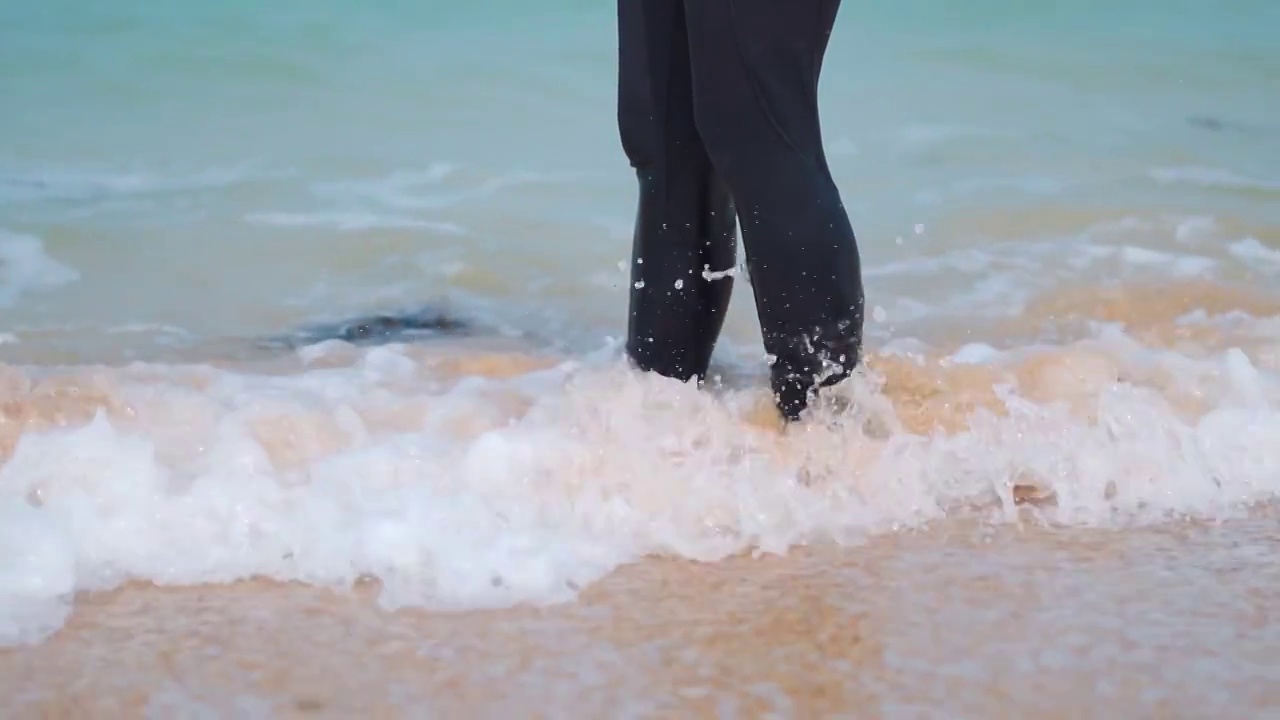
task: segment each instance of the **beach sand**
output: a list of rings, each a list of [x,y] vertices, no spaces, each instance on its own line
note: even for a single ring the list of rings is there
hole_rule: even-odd
[[[715,564],[652,560],[622,569],[569,605],[456,613],[378,609],[373,586],[344,592],[258,581],[222,587],[162,588],[142,584],[80,599],[67,628],[38,648],[0,651],[0,672],[10,718],[185,717],[1098,717],[1170,718],[1263,717],[1280,709],[1280,684],[1275,683],[1280,597],[1279,533],[1273,516],[1217,528],[1190,526],[1138,533],[1055,531],[1029,527],[988,530],[964,523],[882,537],[853,549],[808,549],[784,557],[736,558]],[[1214,569],[1214,557],[1242,538],[1257,545],[1254,563]],[[1194,541],[1198,560],[1178,558]]]

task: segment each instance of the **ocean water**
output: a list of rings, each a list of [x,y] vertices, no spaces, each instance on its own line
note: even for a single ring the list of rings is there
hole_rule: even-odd
[[[615,29],[612,4],[580,2],[184,2],[0,2],[0,642],[25,649],[53,641],[86,594],[140,582],[179,588],[262,578],[339,588],[375,578],[382,607],[462,610],[571,602],[622,567],[658,556],[713,562],[743,553],[787,554],[806,544],[858,548],[955,524],[1107,534],[1110,551],[1134,554],[1134,582],[1183,574],[1190,578],[1166,610],[1196,612],[1195,591],[1255,601],[1270,575],[1231,574],[1280,551],[1274,509],[1280,486],[1280,56],[1280,6],[1259,0],[1047,4],[986,1],[844,4],[824,71],[821,97],[828,152],[861,244],[869,306],[867,372],[840,389],[848,408],[820,408],[812,422],[780,434],[767,422],[763,355],[746,284],[739,288],[716,362],[721,383],[706,392],[626,371],[620,358],[635,185],[614,128]],[[472,336],[368,346],[332,341],[291,348],[268,342],[321,323],[425,307],[468,321]],[[1177,682],[1206,689],[1226,674],[1262,683],[1280,651],[1275,624],[1253,620],[1245,653],[1206,629],[1196,642],[1228,650],[1213,658],[1167,649],[1189,665]],[[991,553],[921,553],[920,574],[948,564],[1021,573],[1017,541]],[[1150,534],[1206,525],[1224,528],[1205,551],[1191,532],[1171,555],[1154,551]],[[1153,626],[1138,645],[1168,648],[1170,628]],[[912,707],[885,700],[883,713],[914,718]],[[1097,576],[1122,598],[1123,573]],[[1109,612],[1096,603],[1079,611],[1094,621]],[[1135,694],[1135,713],[1156,707]]]

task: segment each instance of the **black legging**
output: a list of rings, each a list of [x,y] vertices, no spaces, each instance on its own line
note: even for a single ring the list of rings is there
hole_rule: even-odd
[[[780,410],[788,419],[798,419],[815,386],[834,384],[848,375],[860,358],[864,300],[856,239],[824,157],[816,91],[822,62],[840,0],[618,0],[619,50],[618,120],[623,147],[639,178],[639,202],[633,249],[627,353],[638,368],[685,380],[704,377],[729,304],[733,278],[722,273],[735,265],[735,204],[766,352],[772,357],[772,386]]]

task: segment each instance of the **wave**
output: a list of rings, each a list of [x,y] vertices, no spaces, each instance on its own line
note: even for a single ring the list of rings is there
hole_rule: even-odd
[[[409,217],[363,212],[318,212],[312,213],[290,212],[251,213],[245,217],[246,221],[256,224],[289,227],[332,227],[342,231],[357,231],[375,229],[426,229],[445,234],[456,236],[465,234],[466,230],[460,226],[452,223],[430,221]]]
[[[1208,167],[1164,167],[1151,170],[1149,176],[1161,184],[1186,184],[1206,188],[1271,193],[1280,192],[1280,182],[1244,176],[1228,170]]]
[[[224,189],[251,180],[287,177],[288,173],[267,174],[254,171],[246,167],[212,168],[187,175],[173,175],[147,171],[106,171],[53,169],[37,171],[12,171],[0,173],[0,201],[15,203],[58,201],[96,201],[116,198],[189,191]]]
[[[65,623],[76,591],[109,589],[131,580],[186,585],[260,577],[338,587],[376,578],[386,607],[476,608],[565,601],[618,566],[655,554],[713,561],[743,552],[782,552],[804,542],[858,543],[871,536],[960,516],[1114,528],[1186,517],[1227,519],[1274,500],[1280,480],[1280,303],[1219,290],[1163,287],[1156,292],[1058,294],[1035,306],[1042,319],[1069,305],[1098,318],[1087,336],[1056,343],[970,343],[945,350],[917,341],[892,343],[869,354],[864,372],[830,394],[805,424],[781,428],[757,377],[746,374],[707,391],[627,370],[612,348],[579,358],[444,344],[360,348],[336,341],[309,346],[265,365],[135,364],[123,367],[0,368],[0,562],[0,639],[9,644],[40,641]]]

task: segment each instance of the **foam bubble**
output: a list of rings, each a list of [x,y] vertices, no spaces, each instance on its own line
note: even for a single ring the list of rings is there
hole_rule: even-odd
[[[43,242],[37,237],[0,230],[0,307],[12,307],[22,296],[32,292],[45,291],[77,281],[80,277],[78,271],[54,259],[46,253]]]

